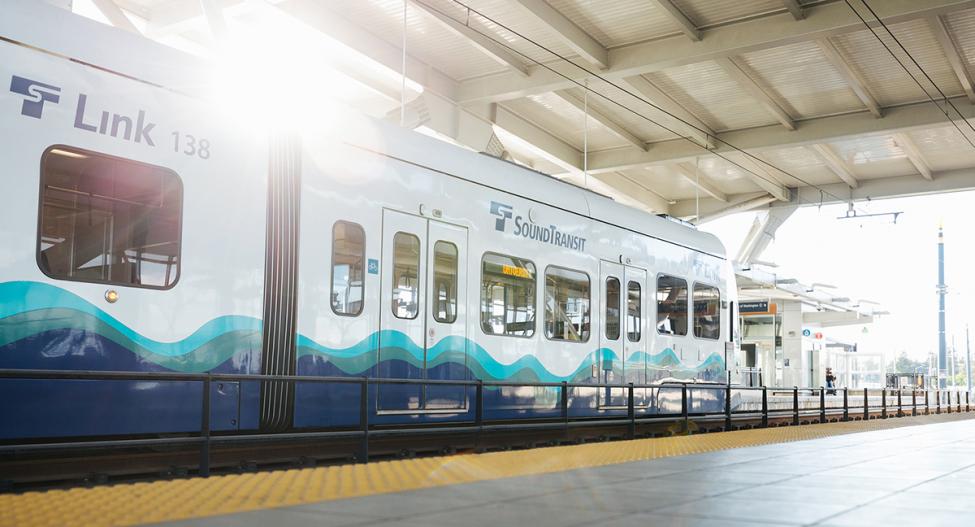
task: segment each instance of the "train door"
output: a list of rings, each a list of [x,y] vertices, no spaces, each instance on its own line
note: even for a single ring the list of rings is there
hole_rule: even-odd
[[[625,287],[625,300],[623,304],[626,308],[624,353],[626,357],[623,382],[638,385],[647,384],[646,355],[646,342],[649,336],[644,334],[646,316],[645,312],[647,283],[647,271],[627,265],[624,269]],[[637,389],[634,393],[635,406],[645,405],[646,389]]]
[[[466,379],[467,342],[465,317],[466,289],[458,274],[466,265],[467,232],[465,228],[385,209],[383,215],[381,305],[378,362],[378,377],[396,379]],[[428,387],[418,384],[382,384],[378,391],[378,407],[380,411],[413,411],[455,409],[465,406],[465,388],[439,385]]]
[[[645,357],[647,337],[644,333],[644,311],[647,274],[645,270],[612,262],[600,261],[602,325],[600,336],[600,349],[598,359],[598,382],[602,384],[645,384],[647,378]],[[626,406],[626,389],[606,387],[600,390],[599,401],[600,406]],[[641,404],[645,398],[644,390],[637,390],[634,394],[635,404]]]

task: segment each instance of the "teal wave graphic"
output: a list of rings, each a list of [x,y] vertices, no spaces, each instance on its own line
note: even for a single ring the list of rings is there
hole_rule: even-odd
[[[165,357],[177,357],[191,353],[215,338],[226,333],[247,331],[261,333],[261,320],[253,317],[230,315],[215,318],[203,324],[189,336],[173,342],[164,342],[151,339],[140,334],[99,308],[71,292],[48,284],[34,282],[18,281],[0,283],[0,320],[30,311],[41,311],[54,309],[69,310],[95,318],[115,331],[129,341],[153,354]]]
[[[259,350],[261,343],[261,321],[255,317],[222,316],[205,323],[190,335],[178,341],[162,342],[145,337],[94,305],[71,292],[48,284],[24,281],[0,283],[0,346],[54,329],[78,329],[93,332],[110,339],[146,359],[169,369],[181,371],[207,371],[238,353]],[[610,364],[615,372],[622,373],[621,362],[616,353],[607,348],[599,348],[590,353],[567,375],[554,374],[533,355],[525,355],[508,364],[500,362],[485,348],[465,337],[447,336],[425,352],[428,368],[447,363],[464,364],[474,377],[486,380],[518,380],[544,382],[580,381],[591,378],[593,365]],[[385,360],[401,360],[422,368],[425,351],[406,334],[396,331],[384,330],[373,333],[352,346],[341,348],[329,348],[304,335],[297,335],[298,356],[317,356],[329,361],[347,374],[360,374]],[[715,353],[696,367],[685,366],[671,348],[654,355],[638,352],[627,357],[625,364],[678,371],[684,376],[692,376],[702,372],[724,369],[723,357]]]

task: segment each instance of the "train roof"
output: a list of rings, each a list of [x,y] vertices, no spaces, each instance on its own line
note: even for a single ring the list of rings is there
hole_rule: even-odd
[[[610,198],[556,178],[497,158],[452,145],[437,139],[381,121],[368,118],[369,126],[343,126],[339,140],[466,180],[635,232],[720,258],[726,258],[724,246],[716,236],[665,218],[618,203]],[[351,116],[342,119],[355,119]]]
[[[370,119],[369,131],[356,127],[361,133],[356,134],[344,126],[339,139],[467,180],[691,249],[721,258],[726,258],[724,247],[714,235],[617,203],[609,198],[535,171],[489,156],[476,153],[381,121]],[[173,91],[206,98],[214,94],[216,67],[206,61],[122,30],[89,20],[45,3],[28,0],[6,0],[0,23],[0,37],[37,48]]]

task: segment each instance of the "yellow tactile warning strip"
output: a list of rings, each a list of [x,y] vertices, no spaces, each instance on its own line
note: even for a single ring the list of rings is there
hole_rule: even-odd
[[[116,485],[100,487],[0,495],[0,526],[106,526],[133,525],[202,517],[384,493],[406,491],[438,486],[545,473],[737,448],[796,441],[953,420],[975,418],[975,414],[963,413],[883,420],[750,430],[675,437],[585,444],[514,451],[377,462],[365,465],[350,465]]]

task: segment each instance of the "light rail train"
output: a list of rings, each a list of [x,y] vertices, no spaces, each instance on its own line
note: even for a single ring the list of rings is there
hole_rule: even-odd
[[[614,203],[610,199],[515,165],[380,122],[336,115],[321,115],[325,131],[303,134],[252,130],[215,109],[212,97],[195,88],[191,57],[56,9],[14,1],[0,17],[0,124],[3,131],[0,209],[0,368],[62,370],[156,371],[315,375],[429,379],[641,384],[672,379],[732,383],[737,323],[734,275],[718,239],[690,227]],[[0,439],[177,433],[200,429],[200,382],[0,379]],[[211,396],[213,430],[276,430],[354,425],[359,417],[359,386],[246,382],[215,382]],[[470,386],[383,384],[369,391],[370,423],[457,421],[472,416]],[[485,389],[484,417],[541,417],[558,414],[558,389],[506,386]],[[596,415],[626,407],[622,389],[572,389],[570,405],[574,415]],[[644,411],[662,411],[668,399],[652,389],[637,391],[636,404]],[[723,405],[717,389],[697,404]]]

